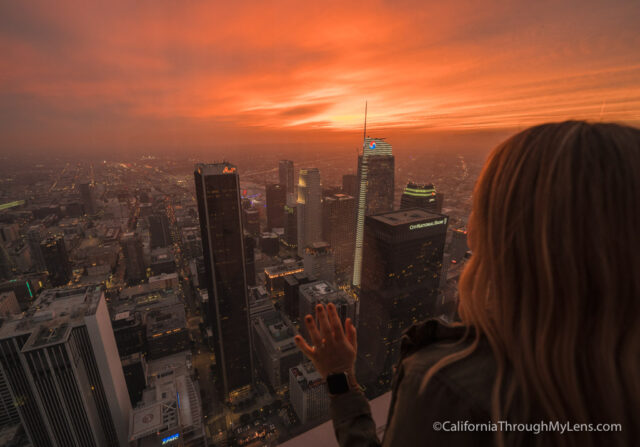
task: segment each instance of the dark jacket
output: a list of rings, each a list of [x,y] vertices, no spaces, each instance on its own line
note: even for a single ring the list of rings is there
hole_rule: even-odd
[[[392,384],[392,396],[386,428],[382,442],[376,437],[376,429],[367,400],[362,392],[354,390],[331,398],[330,411],[337,439],[341,447],[380,446],[443,446],[448,447],[482,445],[492,445],[494,432],[489,431],[454,430],[457,423],[491,423],[490,412],[491,393],[496,367],[489,345],[483,339],[473,354],[441,369],[425,384],[424,379],[427,372],[438,360],[471,344],[475,336],[471,333],[463,343],[454,344],[463,338],[465,327],[450,327],[437,320],[428,320],[409,329],[403,336],[401,342],[401,358]]]

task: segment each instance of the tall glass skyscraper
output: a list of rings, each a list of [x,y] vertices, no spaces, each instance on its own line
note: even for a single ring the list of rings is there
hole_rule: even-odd
[[[448,221],[447,216],[431,213],[423,209],[416,208],[407,210],[400,210],[366,217],[362,279],[359,292],[360,301],[358,371],[360,380],[375,388],[382,384],[379,392],[385,391],[390,380],[392,367],[399,358],[399,338],[402,332],[414,323],[433,315],[437,300]]]
[[[242,224],[239,179],[236,167],[226,162],[213,164],[197,164],[194,173],[206,273],[209,279],[207,323],[211,329],[216,360],[217,381],[218,387],[224,398],[232,400],[236,395],[250,389],[253,380],[252,373],[253,369],[250,336],[244,242]]]
[[[306,169],[300,169],[299,175],[297,209],[298,227],[298,256],[303,257],[306,248],[315,242],[322,242],[322,191],[320,179],[320,171],[316,168],[310,168]]]
[[[366,137],[364,141],[363,154],[358,157],[359,194],[357,206],[355,256],[354,257],[353,286],[359,286],[361,280],[362,256],[365,216],[393,210],[394,180],[394,158],[392,154],[392,146],[382,138],[374,138]]]

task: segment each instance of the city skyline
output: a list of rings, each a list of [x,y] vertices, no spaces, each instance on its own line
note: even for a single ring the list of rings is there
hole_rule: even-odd
[[[332,151],[357,148],[365,100],[369,100],[369,127],[403,146],[425,148],[425,141],[459,139],[470,133],[485,136],[485,142],[467,139],[469,145],[483,147],[501,140],[505,134],[537,122],[575,118],[614,120],[638,125],[640,55],[636,27],[640,17],[640,8],[634,2],[490,3],[483,2],[438,4],[407,1],[324,6],[282,2],[273,5],[193,3],[188,6],[156,3],[153,8],[127,3],[93,5],[4,3],[0,8],[0,40],[5,58],[0,93],[2,109],[0,156],[30,151],[109,153],[196,151],[216,146],[232,148],[239,144],[257,145],[268,149],[287,144],[315,151],[330,143]]]

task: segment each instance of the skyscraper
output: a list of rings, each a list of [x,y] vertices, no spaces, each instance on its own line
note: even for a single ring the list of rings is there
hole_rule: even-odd
[[[345,174],[342,178],[342,191],[346,194],[354,197],[358,197],[358,190],[359,186],[358,179],[358,174]]]
[[[151,249],[168,246],[172,244],[171,233],[169,225],[169,220],[164,212],[149,215],[148,219],[150,236],[150,245]]]
[[[322,192],[320,180],[320,171],[316,168],[309,168],[299,170],[298,196],[297,205],[298,229],[298,255],[302,257],[306,248],[314,242],[318,242],[322,240],[322,205],[321,200]]]
[[[362,251],[364,235],[365,216],[382,212],[391,211],[393,207],[394,187],[394,159],[391,145],[382,138],[373,138],[365,137],[363,147],[363,154],[358,157],[359,194],[358,198],[356,224],[356,237],[354,259],[353,284],[356,287],[360,285],[362,265]]]
[[[352,271],[355,247],[355,229],[356,201],[354,197],[343,194],[336,194],[324,198],[323,203],[323,238],[332,247],[335,257],[336,270],[339,275],[350,275]]]
[[[450,246],[451,259],[454,261],[459,262],[463,260],[466,254],[469,249],[467,241],[467,231],[463,229],[453,229],[452,231],[451,248]]]
[[[287,199],[286,187],[280,184],[268,184],[266,187],[267,221],[267,231],[272,231],[273,228],[284,228],[284,206],[286,205]]]
[[[68,255],[65,246],[64,239],[60,236],[51,236],[42,241],[41,246],[42,253],[51,284],[55,287],[67,284],[71,278],[72,270]]]
[[[408,182],[401,197],[401,202],[400,209],[421,208],[431,212],[440,213],[441,209],[441,201],[439,206],[438,199],[438,194],[434,185],[432,184],[421,184],[413,182]]]
[[[146,278],[146,270],[143,256],[142,243],[139,236],[133,232],[123,233],[120,241],[123,251],[126,267],[126,276],[128,280],[133,282],[140,281]]]
[[[258,236],[260,233],[260,215],[259,211],[255,208],[251,207],[251,208],[242,209],[243,216],[244,228],[250,235],[254,236]]]
[[[283,185],[287,196],[293,198],[295,190],[294,189],[294,165],[293,161],[289,160],[279,160],[279,184]]]
[[[33,446],[101,446],[118,447],[128,445],[128,426],[131,406],[103,292],[98,285],[73,289],[52,289],[44,291],[23,319],[7,321],[0,327],[0,363],[25,430]]]
[[[335,280],[335,261],[334,250],[325,242],[315,242],[306,248],[303,257],[305,273],[315,278],[328,281],[333,283]]]
[[[290,249],[295,249],[298,243],[297,228],[298,223],[297,220],[297,203],[289,201],[283,210],[285,211],[284,218],[284,237],[283,239],[284,245]]]
[[[358,369],[360,378],[366,384],[389,383],[392,367],[399,358],[399,337],[410,325],[431,315],[436,305],[440,278],[448,218],[417,208],[408,210],[399,210],[367,217],[363,255],[362,281],[360,285],[359,348]]]
[[[34,225],[30,227],[27,232],[27,241],[29,248],[31,252],[31,257],[36,271],[40,272],[45,270],[46,266],[42,250],[40,245],[42,241],[45,229],[41,223],[40,225]]]
[[[239,177],[235,166],[224,162],[213,164],[198,164],[194,173],[206,271],[209,278],[207,322],[213,332],[213,342],[216,359],[217,385],[225,399],[233,399],[238,393],[249,389],[253,380],[252,374],[253,365],[250,339],[249,309],[246,280],[244,239],[241,221],[241,211]]]

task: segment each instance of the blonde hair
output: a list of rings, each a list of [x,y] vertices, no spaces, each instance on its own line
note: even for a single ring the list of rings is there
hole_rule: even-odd
[[[470,245],[473,254],[461,277],[459,311],[463,323],[476,329],[476,339],[469,347],[442,360],[429,371],[428,377],[446,365],[469,355],[477,348],[479,337],[486,337],[496,359],[497,369],[492,396],[492,419],[522,422],[555,421],[575,423],[622,423],[622,433],[603,432],[543,433],[535,438],[540,445],[574,446],[631,445],[639,441],[637,422],[640,408],[640,130],[615,124],[569,121],[536,126],[519,133],[497,147],[490,156],[475,187],[469,227]],[[497,445],[517,445],[522,438],[512,433],[496,435]]]

